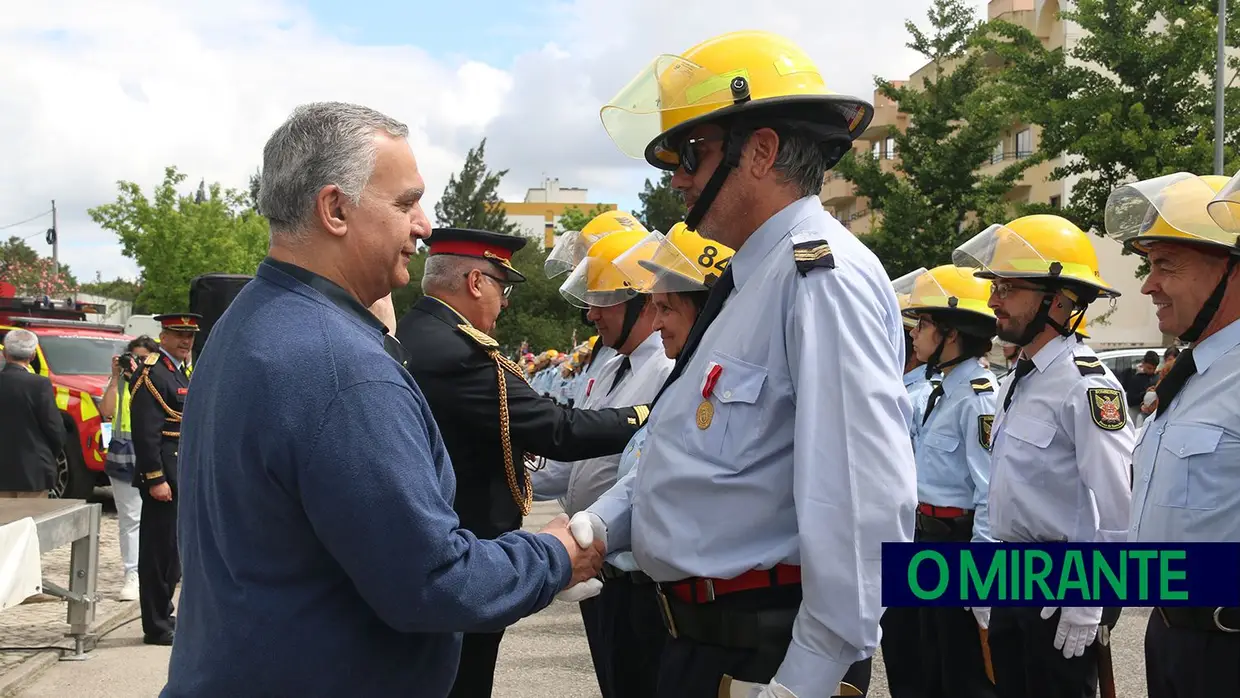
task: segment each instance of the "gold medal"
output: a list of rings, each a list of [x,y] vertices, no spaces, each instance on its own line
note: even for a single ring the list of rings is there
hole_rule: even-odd
[[[699,429],[704,430],[710,427],[713,418],[714,408],[712,403],[708,400],[704,400],[699,406],[696,413],[696,422]]]

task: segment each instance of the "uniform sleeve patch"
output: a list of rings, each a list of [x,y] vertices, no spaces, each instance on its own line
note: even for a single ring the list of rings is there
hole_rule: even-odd
[[[805,277],[811,269],[818,268],[834,269],[835,265],[834,258],[830,246],[826,240],[813,240],[793,244],[793,254],[798,272]]]
[[[970,381],[970,384],[975,393],[981,394],[994,392],[994,383],[988,378],[978,378]]]
[[[1083,356],[1074,358],[1074,362],[1082,376],[1095,375],[1103,375],[1107,372],[1100,360],[1096,357]]]
[[[992,431],[994,419],[994,414],[978,415],[978,437],[980,445],[984,448],[989,451],[991,447]]]
[[[1098,427],[1110,431],[1116,431],[1124,428],[1127,423],[1123,396],[1120,390],[1106,388],[1091,388],[1087,390],[1091,418]]]

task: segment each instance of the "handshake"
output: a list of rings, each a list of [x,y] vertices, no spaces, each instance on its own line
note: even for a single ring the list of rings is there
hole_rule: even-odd
[[[601,592],[603,584],[598,575],[602,567],[606,550],[606,529],[599,516],[586,512],[579,512],[570,519],[566,514],[559,515],[538,532],[553,535],[563,544],[569,555],[572,567],[572,575],[568,587],[556,597],[562,601],[577,602],[590,598]]]

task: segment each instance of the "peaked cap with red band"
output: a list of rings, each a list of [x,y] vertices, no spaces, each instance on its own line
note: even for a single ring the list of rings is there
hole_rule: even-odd
[[[525,276],[511,265],[512,256],[530,241],[524,237],[479,230],[456,228],[436,228],[425,242],[429,245],[429,255],[447,254],[480,258],[490,261],[504,273],[508,283],[520,283],[526,280]]]
[[[161,323],[162,329],[171,331],[184,332],[198,332],[200,329],[201,315],[194,313],[175,313],[171,314],[156,315],[153,319]]]

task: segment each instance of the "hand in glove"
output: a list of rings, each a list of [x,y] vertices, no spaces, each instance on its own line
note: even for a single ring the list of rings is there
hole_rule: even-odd
[[[991,609],[987,607],[986,608],[972,607],[973,608],[966,607],[964,610],[972,612],[979,626],[984,629],[988,629],[990,617]]]
[[[1080,657],[1097,636],[1103,609],[1099,607],[1084,608],[1066,607],[1057,609],[1056,607],[1044,607],[1041,612],[1042,619],[1050,619],[1058,609],[1061,613],[1054,641],[1055,649],[1062,649],[1064,658]]]
[[[737,680],[725,675],[721,685],[720,697],[725,696],[729,698],[797,698],[795,694],[787,688],[774,681],[769,684],[760,684]]]
[[[586,511],[582,511],[574,515],[568,524],[569,530],[578,545],[584,548],[589,548],[598,540],[606,550],[606,528],[601,519],[596,515]],[[558,594],[555,599],[567,602],[579,602],[600,594],[603,587],[602,579],[592,578],[571,586]]]

